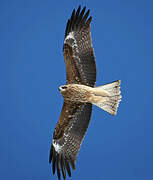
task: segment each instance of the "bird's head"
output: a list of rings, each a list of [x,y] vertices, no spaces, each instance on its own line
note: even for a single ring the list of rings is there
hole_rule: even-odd
[[[68,88],[67,85],[63,85],[59,87],[59,90],[61,94],[65,93],[66,92]]]

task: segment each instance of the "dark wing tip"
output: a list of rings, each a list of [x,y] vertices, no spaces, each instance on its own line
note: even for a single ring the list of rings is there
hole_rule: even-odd
[[[86,25],[89,26],[92,20],[92,16],[90,16],[86,22]]]
[[[65,180],[66,178],[66,173],[65,169],[66,169],[69,176],[70,178],[71,176],[71,171],[69,163],[71,164],[72,168],[72,169],[76,169],[75,168],[74,162],[68,160],[64,158],[63,154],[58,154],[60,153],[56,152],[54,146],[52,145],[50,150],[49,163],[53,162],[52,163],[52,168],[53,176],[57,170],[57,175],[59,180],[61,179],[61,173],[62,171],[63,179]]]
[[[75,170],[75,164],[73,160],[70,160],[70,163],[73,170]]]
[[[81,5],[79,5],[77,11],[81,12],[80,11],[81,9]]]
[[[49,162],[50,163],[51,163],[53,156],[53,144],[50,149]]]
[[[71,170],[68,162],[65,158],[65,166],[67,170],[69,177],[71,177]]]
[[[65,165],[63,156],[61,156],[61,167],[64,180],[66,179],[66,176]]]
[[[83,27],[84,28],[88,28],[92,19],[91,17],[88,18],[90,12],[89,8],[85,14],[86,8],[86,6],[83,7],[82,12],[81,10],[81,6],[80,4],[76,12],[75,13],[75,9],[74,8],[71,16],[70,19],[69,18],[66,26],[65,34],[65,38],[68,34],[69,33],[75,30],[79,29]]]
[[[57,175],[59,180],[61,179],[60,165],[60,159],[61,161],[60,156],[60,154],[58,154],[57,157],[56,166],[57,164]]]

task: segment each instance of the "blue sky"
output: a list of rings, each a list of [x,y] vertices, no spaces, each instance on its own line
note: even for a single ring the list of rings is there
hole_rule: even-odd
[[[1,121],[0,130],[0,139],[1,143],[0,154],[1,158],[0,163],[0,179],[7,179],[38,180],[43,179],[48,180],[58,179],[52,175],[48,162],[49,150],[53,132],[61,110],[63,100],[58,90],[58,86],[65,83],[65,66],[62,51],[65,27],[68,18],[71,14],[73,8],[77,8],[79,4],[84,5],[91,9],[91,15],[94,17],[91,25],[92,36],[96,59],[98,75],[96,85],[100,85],[104,83],[108,83],[118,79],[122,80],[122,92],[123,98],[119,108],[118,114],[115,118],[95,106],[93,109],[92,119],[86,136],[83,142],[76,164],[76,170],[72,175],[73,180],[95,179],[114,180],[153,180],[153,174],[153,72],[153,1],[149,0],[115,0],[94,1],[90,0],[86,1],[66,1],[16,0],[12,1],[4,0],[0,0],[0,86],[0,117]]]

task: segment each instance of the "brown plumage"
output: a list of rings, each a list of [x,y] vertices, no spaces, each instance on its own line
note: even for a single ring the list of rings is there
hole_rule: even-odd
[[[94,87],[96,79],[96,66],[95,62],[94,51],[92,45],[90,29],[90,25],[92,18],[89,14],[90,12],[89,10],[85,13],[86,6],[82,10],[80,5],[75,13],[75,8],[73,11],[70,19],[68,20],[65,32],[65,37],[63,49],[63,53],[65,61],[66,67],[66,72],[67,78],[66,85],[58,87],[64,99],[64,102],[60,117],[55,129],[53,137],[52,145],[51,145],[49,161],[51,163],[52,161],[52,170],[54,175],[57,170],[57,175],[59,180],[61,179],[61,172],[65,180],[66,178],[66,171],[70,177],[71,175],[71,171],[70,164],[73,170],[75,169],[75,161],[83,139],[87,130],[90,121],[92,109],[92,104],[94,104],[113,115],[115,115],[117,111],[117,108],[121,98],[120,91],[120,81],[116,81],[110,84],[105,85],[98,87]]]

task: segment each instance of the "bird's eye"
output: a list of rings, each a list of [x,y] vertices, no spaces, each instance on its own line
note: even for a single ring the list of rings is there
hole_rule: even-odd
[[[62,89],[66,89],[67,87],[66,86],[62,86]]]

